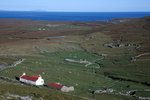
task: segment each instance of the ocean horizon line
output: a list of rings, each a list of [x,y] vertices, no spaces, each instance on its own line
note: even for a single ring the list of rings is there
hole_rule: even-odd
[[[149,13],[150,11],[53,11],[39,10],[6,10],[0,9],[0,11],[9,12],[53,12],[51,13],[55,12],[58,13],[56,12],[61,13],[61,12],[64,13]]]

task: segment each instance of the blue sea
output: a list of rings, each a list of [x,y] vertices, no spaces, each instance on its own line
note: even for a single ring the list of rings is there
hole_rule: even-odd
[[[117,18],[139,18],[147,16],[150,16],[150,12],[41,12],[25,11],[0,11],[0,18],[6,18],[23,19],[36,20],[40,20],[57,21],[80,21],[84,22],[89,21],[106,21]]]

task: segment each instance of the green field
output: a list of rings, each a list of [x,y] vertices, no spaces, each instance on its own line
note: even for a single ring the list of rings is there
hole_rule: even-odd
[[[10,68],[0,71],[1,76],[11,77],[9,78],[15,79],[15,77],[19,77],[24,72],[28,74],[29,75],[35,75],[40,74],[45,80],[45,85],[49,82],[58,82],[62,84],[75,87],[75,91],[68,94],[70,94],[75,95],[83,97],[96,98],[89,92],[96,90],[106,88],[111,88],[117,91],[117,92],[121,91],[125,91],[133,89],[141,89],[145,88],[145,89],[150,88],[141,84],[135,84],[131,82],[126,82],[114,80],[111,79],[106,77],[102,74],[96,74],[98,70],[100,72],[102,71],[107,72],[112,71],[110,72],[114,72],[110,67],[108,71],[106,65],[112,65],[111,62],[109,63],[103,59],[102,61],[100,60],[102,57],[87,52],[81,51],[73,51],[67,52],[59,51],[61,52],[44,53],[40,56],[34,57],[36,56],[20,56],[26,60],[24,62],[16,67]],[[85,59],[88,61],[92,62],[92,65],[86,67],[84,64],[67,62],[64,60],[67,58],[79,60],[80,59]],[[96,68],[99,66],[95,61],[103,62],[103,66],[99,68]],[[127,85],[131,85],[128,88]],[[121,72],[120,70],[117,71]],[[120,75],[123,74],[122,72]],[[113,73],[111,74],[114,75]]]
[[[150,78],[149,69],[150,71],[149,64],[150,60],[138,61],[133,62],[130,60],[131,56],[125,56],[117,57],[117,56],[112,58],[106,59],[104,60],[106,61],[100,62],[106,67],[104,67],[100,70],[96,72],[99,73],[103,74],[105,73],[109,76],[113,76],[119,78],[125,79],[127,80],[136,81],[140,83],[141,82],[146,84],[150,84],[149,76]]]

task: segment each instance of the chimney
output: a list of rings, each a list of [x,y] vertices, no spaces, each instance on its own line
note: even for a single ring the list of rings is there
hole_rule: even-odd
[[[22,75],[22,76],[26,75],[25,71]]]

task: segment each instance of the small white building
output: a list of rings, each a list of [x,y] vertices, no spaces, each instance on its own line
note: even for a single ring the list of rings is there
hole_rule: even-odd
[[[42,77],[40,75],[36,76],[27,76],[26,73],[22,73],[24,74],[19,77],[20,82],[26,83],[27,84],[36,85],[37,86],[44,85],[44,79],[42,79]]]

